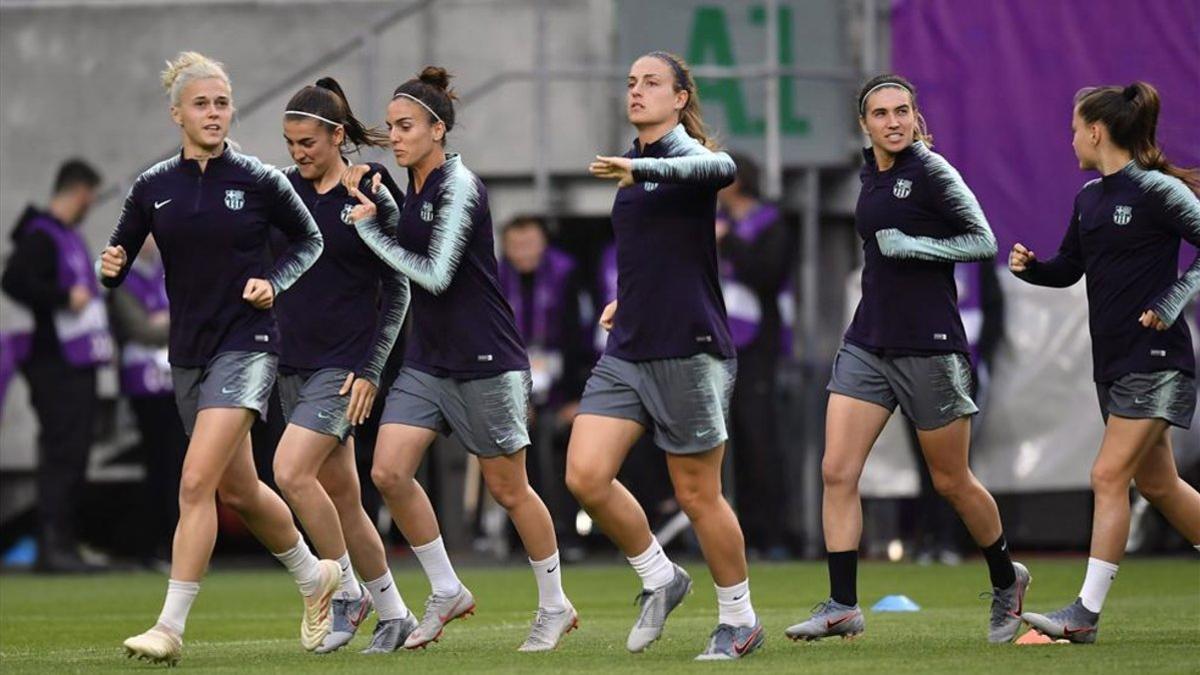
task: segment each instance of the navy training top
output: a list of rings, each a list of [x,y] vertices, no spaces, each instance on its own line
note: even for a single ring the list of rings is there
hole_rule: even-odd
[[[880,172],[871,147],[864,150],[865,163],[860,175],[862,184],[855,215],[856,230],[863,241],[862,297],[844,337],[846,341],[877,354],[901,356],[959,352],[968,355],[969,347],[959,312],[953,263],[995,259],[996,241],[976,199],[953,166],[919,140],[895,155],[893,167]]]
[[[525,349],[516,327],[513,312],[499,285],[492,222],[486,189],[481,180],[466,167],[457,153],[447,153],[444,164],[430,173],[419,191],[414,191],[410,169],[410,190],[399,216],[396,237],[391,236],[377,223],[388,218],[387,209],[396,210],[385,191],[378,192],[379,215],[354,223],[362,239],[383,261],[409,278],[411,286],[412,329],[405,346],[405,365],[436,376],[462,380],[477,379],[530,368]]]
[[[408,279],[380,261],[350,226],[349,213],[359,202],[340,182],[325,193],[318,193],[313,182],[302,177],[294,165],[283,171],[315,220],[324,240],[324,250],[312,266],[274,305],[281,333],[280,368],[289,371],[313,371],[326,368],[347,369],[378,386],[384,366],[397,338],[409,300]],[[368,186],[376,173],[382,176],[382,184],[396,203],[403,203],[405,197],[382,165],[369,162],[371,170],[363,180]],[[272,244],[281,244],[282,236],[273,233]],[[385,224],[394,232],[395,222]]]
[[[209,160],[202,172],[198,161],[178,155],[161,162],[142,173],[133,183],[108,245],[125,247],[128,262],[115,278],[100,277],[103,284],[113,289],[123,282],[147,235],[154,234],[165,269],[170,318],[169,360],[176,367],[203,367],[217,354],[230,351],[278,352],[278,330],[272,310],[258,310],[241,297],[249,278],[262,278],[272,283],[277,299],[318,259],[324,243],[316,224],[283,173],[255,158],[235,151],[227,144],[222,154]],[[277,227],[289,240],[287,251],[270,266],[268,228]]]
[[[730,334],[719,278],[715,232],[716,192],[733,182],[737,170],[733,161],[725,152],[713,152],[688,135],[680,124],[660,139],[642,147],[638,140],[624,156],[633,160],[634,184],[618,189],[611,212],[616,247],[618,307],[604,353],[630,361],[689,357],[703,352],[727,359],[737,356]]]
[[[1016,276],[1035,285],[1069,287],[1086,274],[1095,382],[1111,382],[1126,374],[1176,369],[1195,376],[1195,360],[1188,323],[1178,318],[1186,304],[1200,292],[1200,255],[1180,278],[1177,273],[1181,238],[1200,248],[1200,200],[1181,180],[1158,171],[1144,170],[1132,161],[1118,172],[1087,182],[1075,198],[1070,224],[1055,258],[1043,261],[1035,260]],[[1163,332],[1141,326],[1139,319],[1145,310],[1153,310],[1169,328]]]

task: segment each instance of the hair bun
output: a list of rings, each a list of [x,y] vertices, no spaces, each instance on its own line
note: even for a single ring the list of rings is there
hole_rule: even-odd
[[[437,66],[427,66],[418,74],[418,79],[424,83],[445,91],[449,92],[449,82],[451,77],[445,68]]]
[[[1122,89],[1122,96],[1127,101],[1133,101],[1137,97],[1139,90],[1137,84],[1132,84]]]

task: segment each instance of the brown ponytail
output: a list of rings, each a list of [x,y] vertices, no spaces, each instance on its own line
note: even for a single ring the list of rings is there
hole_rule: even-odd
[[[389,147],[389,136],[380,129],[367,126],[353,115],[344,92],[337,81],[330,77],[323,77],[314,84],[304,87],[289,100],[284,110],[312,114],[341,126],[345,133],[346,142],[352,144],[355,150],[363,146]],[[335,127],[324,120],[319,122],[332,132]]]
[[[686,91],[689,95],[684,107],[680,112],[680,121],[688,135],[698,141],[707,148],[711,150],[717,149],[718,145],[716,138],[708,129],[702,118],[701,107],[696,85],[689,66],[682,58],[672,53],[661,51],[654,51],[646,55],[662,60],[670,66],[673,74],[673,87],[675,91]]]
[[[1125,87],[1113,86],[1086,88],[1077,93],[1075,101],[1080,117],[1088,124],[1103,123],[1115,145],[1130,152],[1137,164],[1144,169],[1156,170],[1181,180],[1195,193],[1200,194],[1200,171],[1174,166],[1168,160],[1156,140],[1156,128],[1161,105],[1157,90],[1151,85],[1142,81],[1137,81]]]

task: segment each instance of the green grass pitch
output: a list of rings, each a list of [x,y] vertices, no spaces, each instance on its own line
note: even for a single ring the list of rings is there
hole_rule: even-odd
[[[783,637],[783,628],[802,618],[827,592],[823,563],[755,564],[751,568],[753,602],[767,630],[766,648],[737,664],[693,664],[716,621],[715,594],[706,570],[699,562],[687,565],[696,582],[694,592],[670,618],[662,639],[641,655],[625,652],[625,636],[635,615],[636,576],[623,564],[568,566],[563,574],[567,591],[580,613],[581,626],[551,654],[522,655],[514,650],[525,636],[537,595],[527,566],[463,568],[459,574],[478,599],[476,616],[450,624],[440,642],[423,651],[361,656],[374,617],[349,647],[325,657],[304,652],[297,642],[301,600],[283,569],[244,571],[217,570],[206,579],[189,621],[181,668],[191,671],[318,673],[363,672],[677,672],[731,668],[760,672],[1089,672],[1200,672],[1200,563],[1192,559],[1131,559],[1124,564],[1106,606],[1097,645],[994,646],[985,642],[988,601],[976,597],[986,586],[986,570],[979,560],[953,568],[865,562],[860,569],[860,599],[866,606],[887,593],[904,593],[923,606],[921,612],[906,614],[867,613],[867,632],[857,640],[796,644]],[[1,672],[144,671],[158,667],[125,659],[120,641],[150,626],[161,605],[166,578],[148,572],[81,577],[0,576],[0,668]],[[1026,606],[1048,612],[1073,600],[1084,571],[1083,559],[1025,559],[1035,579]],[[396,579],[408,605],[419,613],[428,587],[413,561],[400,562]]]

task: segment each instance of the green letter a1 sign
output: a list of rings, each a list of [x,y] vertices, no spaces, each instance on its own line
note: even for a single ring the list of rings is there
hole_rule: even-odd
[[[731,67],[736,65],[730,29],[725,9],[719,6],[701,6],[696,8],[686,54],[687,61],[694,65],[704,64]],[[744,92],[740,80],[733,78],[696,78],[697,88],[701,99],[707,106],[720,105],[724,107],[728,133],[735,135],[762,135],[766,128],[762,118],[751,118],[747,111]],[[780,104],[781,132],[786,135],[807,135],[811,130],[810,120],[796,114],[796,96],[794,78],[783,75],[780,79]],[[779,62],[784,66],[792,65],[794,58],[792,39],[792,7],[780,6],[778,19],[779,35]],[[761,6],[751,6],[748,12],[749,23],[761,26],[765,24],[766,10]]]
[[[722,66],[736,66],[726,15],[724,8],[715,6],[701,6],[696,9],[685,58],[691,65],[708,64]],[[724,106],[728,132],[735,135],[763,134],[764,124],[761,119],[750,120],[746,110],[744,96],[740,80],[731,78],[697,78],[696,82],[701,101],[706,105],[719,105]]]

